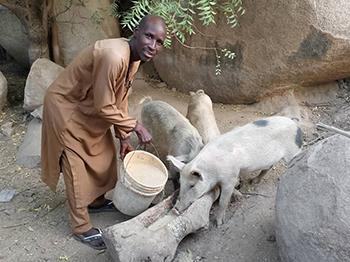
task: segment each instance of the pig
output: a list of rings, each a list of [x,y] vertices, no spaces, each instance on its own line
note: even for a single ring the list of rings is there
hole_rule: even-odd
[[[150,132],[153,138],[152,142],[158,152],[160,158],[165,161],[167,155],[173,155],[179,160],[186,163],[193,159],[200,151],[204,145],[201,137],[196,128],[192,126],[188,119],[187,119],[173,107],[165,102],[161,101],[153,101],[148,97],[141,101],[142,106],[141,113],[141,120],[143,124]],[[171,178],[176,178],[176,172],[170,171]]]
[[[218,128],[212,106],[212,102],[209,96],[205,94],[204,90],[199,90],[195,92],[190,92],[190,101],[188,105],[187,114],[186,116],[194,127],[197,129],[203,140],[203,143],[206,144],[213,139],[220,135],[220,132]]]
[[[166,157],[180,172],[180,191],[178,200],[175,207],[180,213],[196,200],[217,186],[221,187],[221,194],[219,200],[219,206],[216,216],[216,224],[220,225],[224,223],[225,210],[229,203],[232,194],[238,198],[242,195],[235,187],[239,180],[239,175],[243,173],[269,169],[273,165],[282,159],[288,162],[297,154],[300,152],[303,139],[302,131],[292,119],[285,117],[275,116],[252,122],[240,127],[235,128],[227,133],[224,134],[209,142],[193,160],[186,164],[171,156]]]

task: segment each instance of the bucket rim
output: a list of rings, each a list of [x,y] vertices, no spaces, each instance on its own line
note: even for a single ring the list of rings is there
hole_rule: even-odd
[[[127,179],[129,179],[133,181],[138,185],[139,185],[143,188],[147,188],[151,189],[146,185],[136,179],[127,172],[126,165],[127,164],[126,161],[128,155],[138,154],[140,153],[148,156],[152,158],[158,162],[156,163],[159,163],[163,170],[161,170],[165,177],[164,182],[160,183],[157,185],[153,186],[151,190],[156,190],[159,188],[163,188],[165,185],[169,177],[168,171],[166,167],[162,161],[156,156],[155,155],[143,150],[135,150],[126,154],[126,155],[123,161],[122,162],[122,166],[125,172],[124,171],[124,176],[127,176]],[[129,158],[130,159],[132,156],[129,157]]]

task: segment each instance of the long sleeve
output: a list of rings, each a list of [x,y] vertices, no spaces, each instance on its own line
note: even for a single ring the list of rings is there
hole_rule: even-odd
[[[123,58],[118,55],[113,49],[105,49],[101,50],[94,50],[93,73],[93,86],[94,106],[98,113],[102,118],[114,125],[117,137],[126,138],[136,125],[136,119],[128,116],[127,107],[127,99],[126,94],[127,90],[124,86],[125,79],[127,72],[128,66]]]

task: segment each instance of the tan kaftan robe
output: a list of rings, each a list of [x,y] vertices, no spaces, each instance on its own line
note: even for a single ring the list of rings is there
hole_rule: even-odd
[[[129,44],[125,38],[96,41],[95,44],[84,49],[50,86],[45,96],[44,105],[42,135],[42,179],[52,190],[56,190],[60,172],[60,158],[64,150],[73,152],[81,158],[85,165],[84,172],[74,172],[74,162],[70,163],[73,171],[73,185],[76,207],[85,207],[95,199],[114,187],[117,179],[116,152],[110,127],[114,125],[116,136],[120,138],[126,138],[136,125],[136,120],[128,116],[127,107],[128,109],[127,93],[139,65],[139,61],[129,64],[130,52]]]

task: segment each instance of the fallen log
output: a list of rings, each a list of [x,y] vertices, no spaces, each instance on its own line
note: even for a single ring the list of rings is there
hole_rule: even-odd
[[[318,127],[316,128],[324,129],[335,132],[336,133],[340,134],[346,137],[350,138],[350,132],[342,130],[343,129],[335,128],[337,127],[327,125],[322,123],[318,123],[316,126]]]
[[[169,262],[173,260],[178,245],[185,236],[209,225],[209,213],[212,205],[219,195],[219,189],[216,189],[197,200],[187,209],[183,213],[179,214],[173,209],[174,201],[176,197],[174,194],[163,201],[132,219],[125,222],[108,227],[103,232],[103,237],[107,247],[107,250],[110,254],[113,260],[117,262],[127,262],[131,261],[136,262],[159,262]]]

